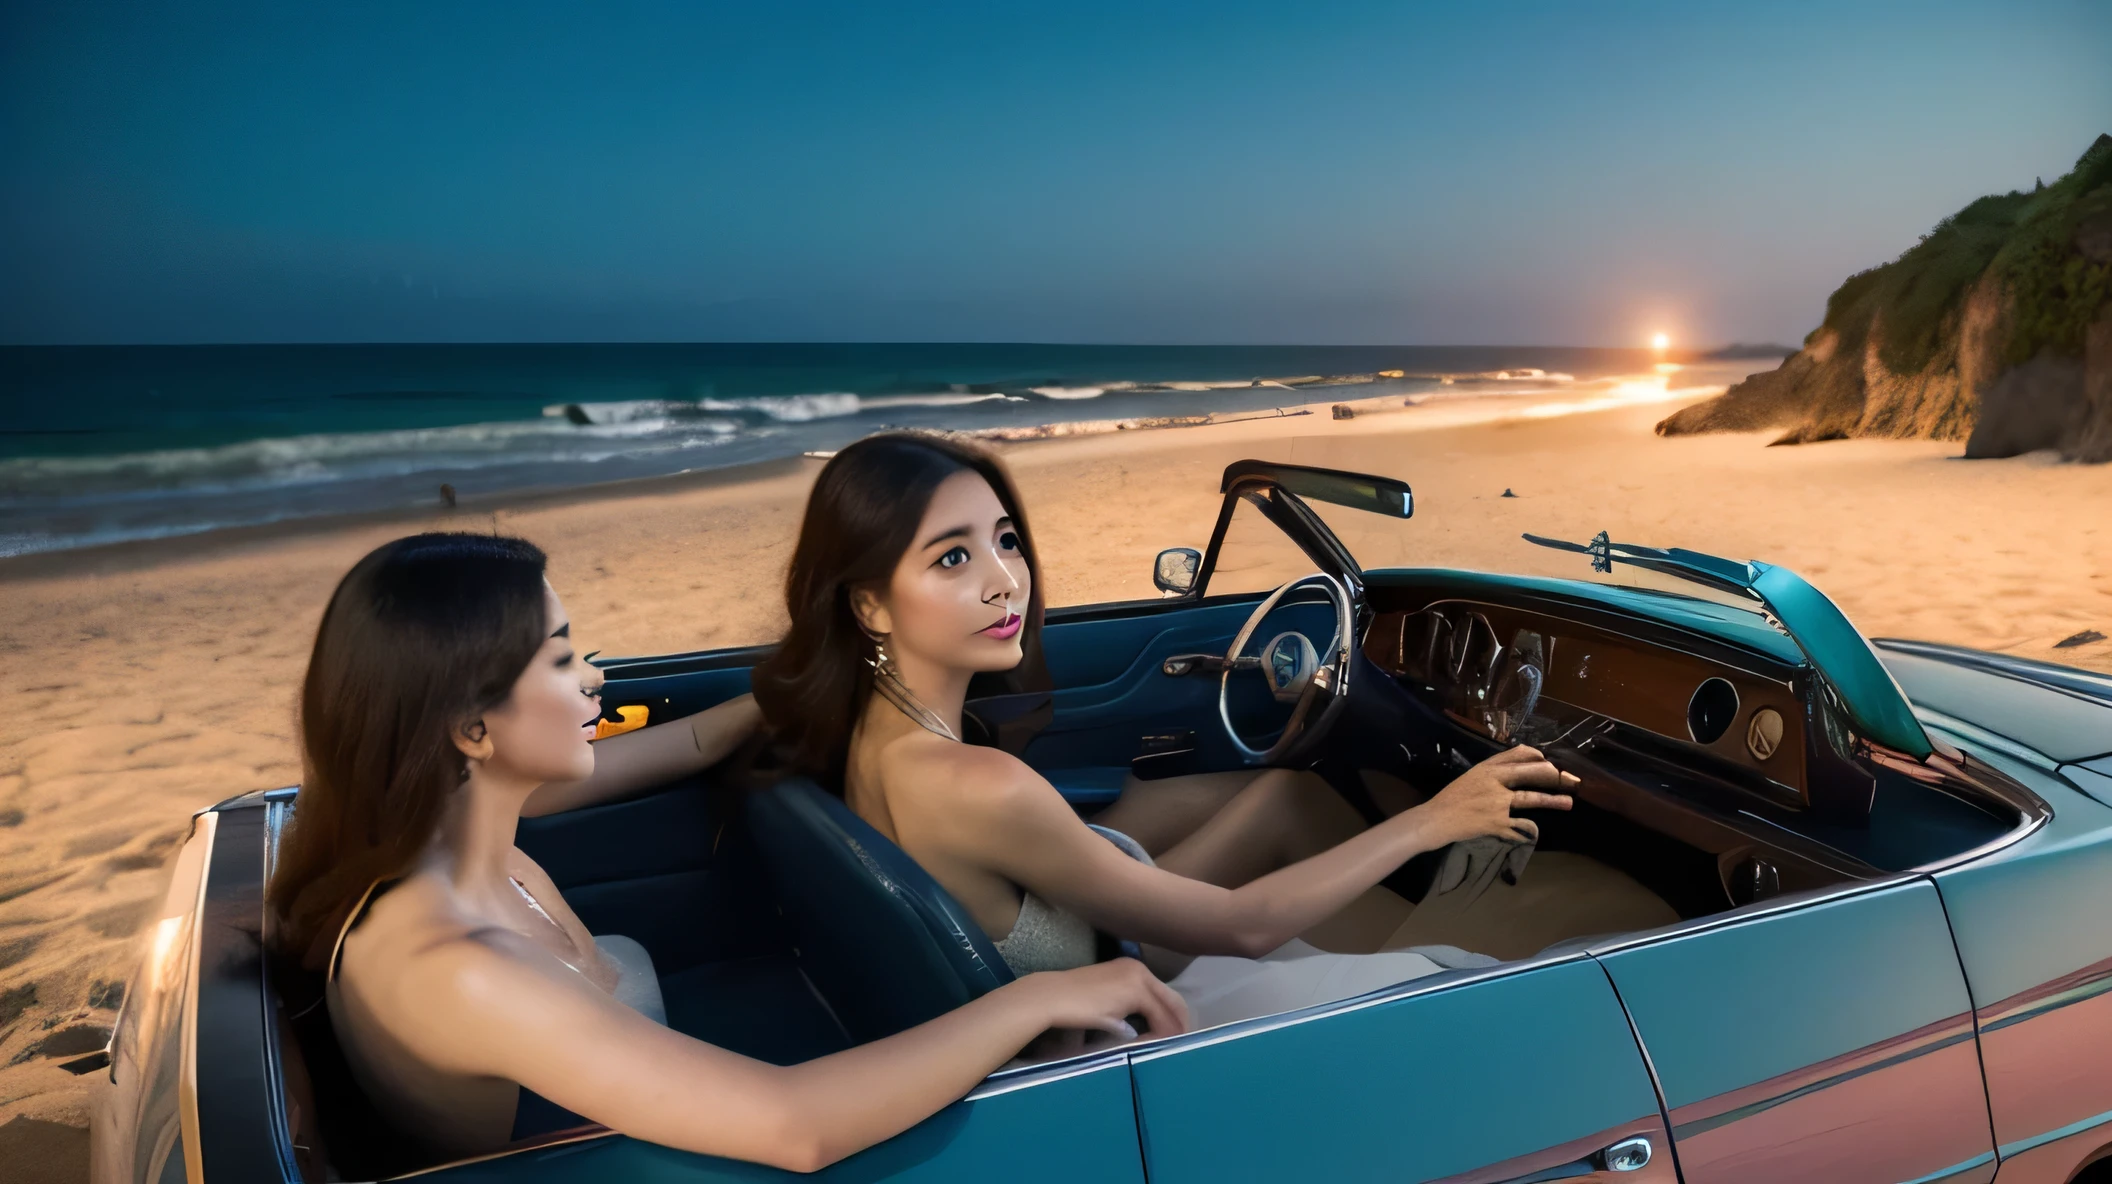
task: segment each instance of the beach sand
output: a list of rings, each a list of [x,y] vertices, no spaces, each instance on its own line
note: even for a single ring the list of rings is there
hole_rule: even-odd
[[[316,528],[256,532],[0,562],[0,1125],[0,1158],[72,1172],[97,1074],[74,1078],[35,1049],[59,1034],[68,1048],[112,1021],[116,990],[136,960],[136,928],[160,895],[190,812],[242,791],[297,780],[292,704],[318,616],[336,579],[374,544],[418,528],[499,529],[542,544],[584,650],[638,655],[770,640],[783,625],[779,583],[816,461],[804,459],[735,477],[674,478],[611,491]],[[1558,398],[1444,402],[1336,421],[1327,413],[1167,431],[1127,432],[1002,446],[1030,508],[1053,605],[1152,595],[1151,557],[1164,546],[1206,544],[1226,463],[1248,456],[1390,473],[1414,484],[1416,517],[1350,543],[1367,565],[1424,564],[1584,576],[1583,559],[1522,544],[1519,532],[1672,545],[1789,565],[1833,596],[1866,634],[1947,641],[2112,672],[2112,641],[2055,650],[2054,642],[2089,628],[2112,635],[2112,466],[2062,465],[2045,453],[1998,461],[1956,461],[1957,444],[1860,440],[1770,449],[1763,434],[1657,438],[1650,429],[1677,401],[1566,415]]]

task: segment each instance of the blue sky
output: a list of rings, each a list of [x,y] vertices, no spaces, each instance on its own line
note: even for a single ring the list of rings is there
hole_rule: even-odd
[[[1970,198],[2060,175],[2112,118],[2112,5],[2099,0],[1962,5],[1122,3],[546,4],[8,4],[0,14],[0,342],[483,340],[844,340],[1633,345],[1661,327],[1683,342],[1800,338],[1845,275],[1893,256]]]

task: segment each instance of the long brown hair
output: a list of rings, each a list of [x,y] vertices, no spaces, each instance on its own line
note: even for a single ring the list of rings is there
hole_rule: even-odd
[[[785,587],[790,629],[773,654],[755,667],[751,675],[754,696],[773,732],[777,757],[839,793],[851,734],[873,689],[869,664],[874,644],[861,628],[850,604],[853,589],[886,585],[910,543],[938,485],[958,472],[973,471],[986,480],[1011,520],[1033,580],[1022,633],[1023,660],[1010,684],[1039,672],[1044,595],[1035,547],[1016,489],[1001,462],[987,450],[965,441],[929,433],[891,432],[868,437],[843,449],[824,466],[810,494]]]
[[[521,539],[461,533],[429,533],[390,541],[361,559],[340,582],[321,620],[302,689],[299,719],[304,776],[268,889],[275,926],[271,944],[283,956],[319,968],[348,910],[373,882],[404,874],[431,839],[449,800],[466,778],[467,760],[451,740],[454,730],[504,701],[548,635],[543,552]]]

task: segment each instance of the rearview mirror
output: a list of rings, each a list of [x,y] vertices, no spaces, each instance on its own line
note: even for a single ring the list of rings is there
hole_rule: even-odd
[[[1229,465],[1223,473],[1221,492],[1229,493],[1244,478],[1260,478],[1302,498],[1326,502],[1391,517],[1410,518],[1413,512],[1413,496],[1409,485],[1398,480],[1346,471],[1275,463],[1257,460],[1241,460]]]
[[[1198,550],[1182,547],[1163,550],[1157,555],[1154,570],[1154,585],[1163,592],[1174,595],[1186,595],[1194,589],[1202,557]]]

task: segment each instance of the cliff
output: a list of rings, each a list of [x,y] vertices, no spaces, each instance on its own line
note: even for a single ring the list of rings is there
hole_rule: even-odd
[[[1897,260],[1852,276],[1830,296],[1824,321],[1778,369],[1752,376],[1716,398],[1684,409],[1656,425],[1659,434],[1786,428],[1778,443],[1800,443],[1860,436],[1963,440],[1967,457],[1997,457],[2055,447],[2071,460],[2112,461],[2112,135],[2100,135],[2068,175],[2032,191],[1982,197],[1942,222]]]

